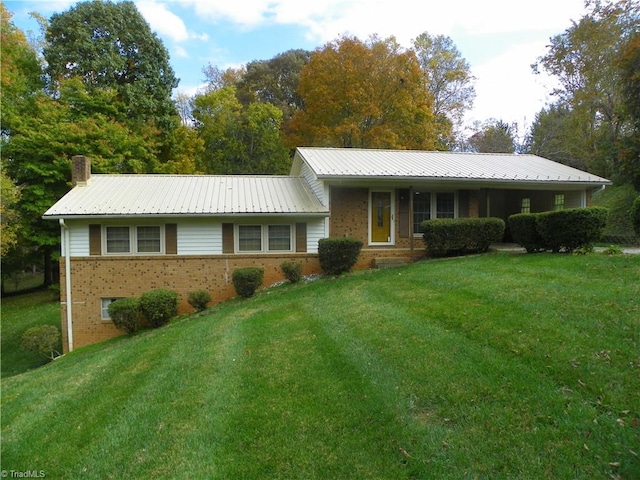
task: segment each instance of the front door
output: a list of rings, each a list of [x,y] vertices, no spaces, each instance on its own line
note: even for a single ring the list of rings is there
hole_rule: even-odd
[[[391,235],[392,215],[392,199],[391,192],[371,192],[371,216],[370,220],[371,240],[372,243],[392,243]]]

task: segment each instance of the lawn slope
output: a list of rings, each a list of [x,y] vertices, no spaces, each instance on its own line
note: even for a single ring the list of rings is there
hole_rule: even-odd
[[[640,446],[640,256],[625,257],[498,254],[420,263],[396,269],[358,272],[339,279],[325,278],[310,284],[274,288],[254,299],[225,303],[208,315],[179,321],[161,329],[80,350],[37,370],[2,380],[2,470],[43,470],[49,478],[318,478],[439,478],[638,478]]]

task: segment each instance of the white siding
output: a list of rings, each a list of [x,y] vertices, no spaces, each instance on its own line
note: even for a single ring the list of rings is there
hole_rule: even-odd
[[[586,207],[586,197],[585,192],[581,190],[582,191],[571,191],[565,192],[565,209],[576,208]]]
[[[303,163],[301,172],[302,176],[307,182],[309,186],[313,192],[323,205],[328,205],[327,199],[325,196],[325,191],[324,186],[322,181],[318,180],[315,174],[307,164]]]
[[[73,257],[89,256],[89,221],[67,221],[66,223],[69,228],[70,240],[70,256]],[[64,245],[62,245],[63,253],[64,251]]]
[[[179,222],[177,226],[177,243],[179,255],[201,255],[222,254],[222,224],[209,219],[205,220],[197,220],[186,222]]]
[[[311,220],[307,223],[307,253],[318,253],[318,241],[322,238],[329,236],[325,231],[325,219],[324,218]]]

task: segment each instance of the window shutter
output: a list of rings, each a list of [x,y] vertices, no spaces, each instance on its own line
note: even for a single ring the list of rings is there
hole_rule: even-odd
[[[165,253],[174,255],[177,254],[177,224],[173,223],[168,223],[170,224],[165,224]]]
[[[93,256],[98,256],[102,254],[101,241],[101,225],[97,224],[89,224],[89,254]]]
[[[223,253],[234,253],[234,224],[230,223],[222,223],[222,237],[223,244],[222,249]]]
[[[398,210],[399,232],[399,236],[402,238],[408,238],[410,235],[410,203],[410,189],[398,189]]]
[[[307,252],[307,223],[296,223],[296,252]]]

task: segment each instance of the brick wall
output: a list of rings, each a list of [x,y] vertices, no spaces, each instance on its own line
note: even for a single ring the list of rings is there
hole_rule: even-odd
[[[179,295],[179,314],[194,311],[187,301],[187,296],[190,291],[203,290],[209,291],[215,303],[237,296],[231,280],[232,272],[238,268],[258,266],[265,269],[263,286],[268,286],[285,279],[279,266],[285,260],[301,262],[303,266],[303,276],[321,272],[316,254],[290,254],[285,256],[271,255],[251,256],[245,255],[193,256],[102,257],[77,257],[71,259],[71,267],[73,328],[73,342],[75,348],[106,340],[123,333],[110,322],[101,319],[101,299],[137,296],[152,289],[165,288],[176,291]],[[65,283],[61,282],[63,349],[68,352],[65,298],[66,299]],[[60,263],[61,279],[66,275],[63,257]]]

